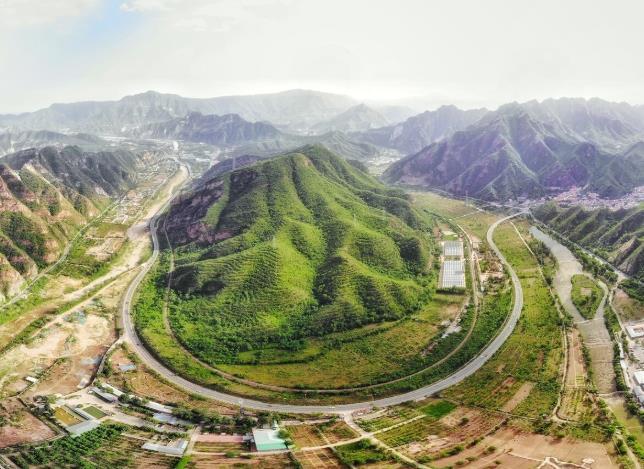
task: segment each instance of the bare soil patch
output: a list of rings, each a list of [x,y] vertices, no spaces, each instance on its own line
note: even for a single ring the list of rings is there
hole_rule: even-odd
[[[526,382],[521,385],[518,391],[514,394],[510,400],[505,403],[501,410],[505,412],[510,412],[516,408],[530,393],[534,387],[534,383],[530,382]]]
[[[321,446],[327,444],[316,427],[308,425],[295,425],[287,427],[288,432],[289,431],[296,446],[300,448],[308,447]]]
[[[295,454],[296,458],[301,464],[304,469],[339,469],[345,467],[330,449],[321,449],[323,450],[299,452]]]
[[[131,356],[120,348],[111,355],[108,365],[111,369],[111,375],[106,381],[120,389],[126,388],[131,389],[133,393],[143,396],[155,401],[168,404],[181,404],[206,410],[212,410],[224,415],[234,415],[237,411],[218,402],[211,400],[196,399],[176,388],[157,378],[153,373],[149,372],[146,366],[138,363],[135,371],[121,373],[116,364],[131,360]]]
[[[57,435],[54,431],[30,413],[26,407],[16,399],[8,399],[0,402],[0,422],[4,422],[0,426],[0,448],[3,448],[19,444],[38,442],[52,438]]]
[[[590,442],[566,438],[559,439],[552,437],[523,432],[510,428],[506,428],[484,439],[480,446],[494,446],[500,450],[507,451],[516,456],[542,460],[547,457],[555,457],[560,460],[570,462],[581,465],[584,459],[591,459],[595,462],[589,467],[602,469],[616,467],[605,444]]]
[[[236,457],[228,458],[224,456],[205,455],[199,454],[193,454],[191,458],[192,467],[199,469],[228,469],[246,467],[262,469],[275,469],[294,468],[295,466],[289,458],[287,454],[257,455],[253,455],[249,458]]]

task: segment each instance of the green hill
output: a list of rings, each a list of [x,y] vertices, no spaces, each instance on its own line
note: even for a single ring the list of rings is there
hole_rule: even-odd
[[[562,207],[552,203],[548,203],[534,209],[533,213],[536,218],[549,225],[573,241],[595,252],[610,261],[622,271],[637,278],[644,279],[644,205],[625,210],[612,210],[606,209],[586,210],[578,206]]]
[[[277,158],[214,177],[174,204],[163,221],[175,251],[177,266],[172,279],[173,297],[170,319],[173,330],[183,344],[202,359],[211,363],[236,363],[239,353],[270,347],[295,351],[303,346],[303,339],[401,318],[415,311],[429,300],[432,244],[427,224],[413,208],[402,192],[386,188],[360,169],[319,146],[307,146]]]

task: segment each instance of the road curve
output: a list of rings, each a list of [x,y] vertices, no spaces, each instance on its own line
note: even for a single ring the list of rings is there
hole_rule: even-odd
[[[425,398],[433,395],[462,381],[474,373],[497,352],[513,331],[519,319],[523,305],[523,292],[517,275],[495,244],[492,238],[494,231],[500,223],[523,213],[517,213],[499,220],[491,225],[487,233],[487,241],[509,272],[514,286],[514,301],[513,308],[508,319],[499,333],[481,353],[453,374],[439,381],[412,391],[389,397],[369,401],[338,405],[299,405],[270,403],[241,397],[217,391],[192,382],[174,373],[149,352],[139,339],[132,320],[131,309],[134,293],[145,276],[150,270],[159,255],[159,243],[157,233],[159,216],[171,202],[171,198],[150,221],[150,232],[153,243],[153,253],[127,288],[122,304],[122,316],[124,335],[122,339],[130,344],[146,365],[170,382],[190,392],[225,403],[258,410],[289,413],[343,413],[373,407],[385,407]]]

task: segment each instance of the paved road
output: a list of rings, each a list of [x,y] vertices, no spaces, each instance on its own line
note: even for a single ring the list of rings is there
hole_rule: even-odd
[[[515,300],[509,317],[499,333],[481,353],[453,374],[439,381],[416,390],[394,396],[363,402],[339,405],[300,405],[269,403],[240,397],[213,390],[190,381],[176,374],[156,359],[141,342],[135,330],[131,315],[131,306],[135,291],[158,257],[159,251],[159,243],[157,233],[159,216],[171,202],[169,200],[150,221],[150,231],[153,243],[153,253],[127,289],[122,305],[122,317],[124,328],[124,339],[134,349],[146,365],[174,384],[191,392],[226,403],[259,410],[289,413],[344,413],[375,406],[382,407],[395,405],[410,401],[422,399],[433,395],[462,381],[474,373],[497,352],[513,331],[519,319],[523,305],[523,292],[518,277],[494,243],[492,237],[495,229],[503,222],[523,213],[523,211],[496,221],[487,231],[487,241],[510,273],[514,289]]]

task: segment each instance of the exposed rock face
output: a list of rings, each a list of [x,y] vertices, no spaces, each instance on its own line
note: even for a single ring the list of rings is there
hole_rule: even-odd
[[[65,244],[88,219],[99,211],[95,203],[104,202],[106,198],[115,197],[131,187],[138,157],[128,152],[85,152],[76,147],[55,148],[45,147],[40,149],[29,149],[5,156],[0,161],[0,299],[12,296],[26,280],[34,277],[40,269],[54,262],[60,255]]]
[[[617,197],[644,183],[644,152],[639,143],[622,153],[610,153],[597,144],[584,140],[558,120],[540,120],[527,105],[506,105],[481,119],[478,123],[397,162],[385,172],[384,178],[391,182],[439,188],[457,194],[492,200],[504,200],[520,197],[536,197],[568,189],[574,186],[585,187],[607,197]]]

